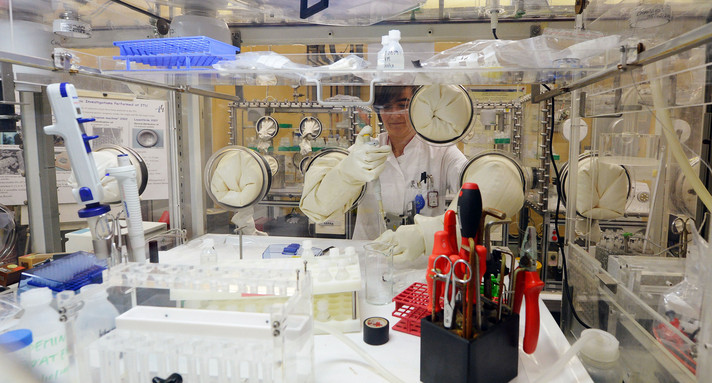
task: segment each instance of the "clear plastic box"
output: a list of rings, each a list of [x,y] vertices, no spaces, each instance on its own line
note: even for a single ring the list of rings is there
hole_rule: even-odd
[[[133,263],[117,265],[106,273],[107,285],[134,288],[168,289],[179,308],[135,306],[117,318],[117,329],[89,345],[90,354],[96,356],[82,378],[98,377],[104,382],[146,382],[157,376],[164,378],[177,371],[187,382],[307,382],[313,379],[313,335],[311,273],[302,267],[297,269],[275,269],[247,261],[246,265],[202,267],[182,265],[146,264]],[[215,301],[244,301],[250,312],[238,310],[236,306],[226,310],[184,308],[186,299],[208,299]]]

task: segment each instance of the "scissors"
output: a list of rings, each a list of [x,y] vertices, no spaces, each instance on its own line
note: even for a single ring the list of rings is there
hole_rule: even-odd
[[[459,284],[465,286],[470,282],[472,275],[472,270],[470,264],[466,261],[462,259],[458,259],[453,262],[447,255],[440,255],[434,261],[433,266],[435,273],[435,277],[445,281],[445,287],[443,292],[444,300],[444,311],[443,324],[445,328],[451,329],[456,297],[456,285]],[[437,266],[439,259],[445,259],[447,262],[447,268],[438,268]],[[459,270],[466,270],[462,277],[457,276]],[[459,268],[458,265],[464,265]],[[451,282],[453,285],[451,290]]]

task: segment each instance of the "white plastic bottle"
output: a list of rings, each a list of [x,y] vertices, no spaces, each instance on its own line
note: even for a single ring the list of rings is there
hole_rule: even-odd
[[[385,65],[385,51],[386,51],[388,47],[389,39],[388,35],[383,35],[381,38],[381,43],[382,47],[377,54],[377,69],[384,69]]]
[[[384,54],[384,69],[391,69],[393,70],[404,69],[405,65],[404,64],[405,62],[403,49],[399,42],[401,37],[401,34],[399,30],[390,30],[388,36],[389,41],[386,50]]]
[[[301,257],[302,259],[307,261],[308,262],[312,261],[315,257],[314,253],[313,252],[313,248],[312,241],[310,240],[304,240],[302,243],[302,250]]]
[[[75,323],[75,354],[79,371],[82,377],[87,378],[91,359],[92,356],[85,349],[93,342],[114,329],[116,328],[115,319],[119,314],[118,310],[108,300],[108,294],[104,288],[96,284],[91,284],[81,288],[80,292],[84,305],[78,314]],[[99,376],[91,376],[91,381],[99,381]]]
[[[580,350],[579,358],[592,379],[594,383],[621,383],[623,380],[623,372],[619,362],[619,341],[611,334],[599,330],[597,336],[590,339]],[[592,330],[588,329],[583,332],[589,332]]]
[[[80,292],[84,305],[78,314],[76,321],[76,331],[77,337],[83,343],[89,344],[112,330],[116,327],[115,318],[120,314],[113,304],[108,301],[108,293],[104,288],[96,284],[91,284],[81,288]]]
[[[57,382],[61,383],[68,382],[70,374],[69,369],[70,363],[67,347],[66,331],[65,324],[59,321],[59,313],[50,306],[53,298],[51,290],[47,288],[37,288],[21,293],[20,300],[25,312],[21,319],[21,326],[30,330],[33,335],[33,341],[30,347],[30,355],[33,372],[37,374],[43,382]]]
[[[210,238],[204,240],[201,246],[200,265],[206,265],[217,264],[218,260],[217,253],[214,247],[214,240]]]

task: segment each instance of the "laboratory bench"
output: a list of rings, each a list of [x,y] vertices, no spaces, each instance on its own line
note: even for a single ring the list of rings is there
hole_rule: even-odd
[[[314,335],[314,382],[377,382],[386,380],[379,375],[354,351],[332,335]],[[418,382],[420,367],[420,337],[396,331],[391,328],[389,332],[389,342],[379,346],[372,346],[364,343],[362,332],[355,330],[344,334],[377,360],[388,370],[405,382]],[[518,376],[513,382],[533,382],[569,348],[569,343],[555,321],[544,302],[541,298],[539,304],[541,323],[538,347],[531,356],[523,352],[521,345],[524,332],[524,316],[520,321],[519,357]],[[243,260],[258,260],[269,245],[281,244],[300,243],[307,238],[267,236],[243,236]],[[385,317],[391,327],[401,319],[391,315],[395,308],[395,303],[383,305],[371,305],[365,301],[365,294],[358,294],[358,322],[370,317]],[[199,265],[199,247],[189,244],[159,254],[161,263]],[[364,254],[363,247],[368,241],[313,238],[308,238],[312,243],[313,247],[323,249],[332,246],[342,249],[353,245],[359,256],[361,275],[364,276]],[[592,382],[580,361],[575,357],[551,383]],[[235,247],[231,249],[215,245],[220,266],[239,263],[238,240],[236,236],[215,235],[210,234],[199,238],[212,237],[218,243],[225,237]]]

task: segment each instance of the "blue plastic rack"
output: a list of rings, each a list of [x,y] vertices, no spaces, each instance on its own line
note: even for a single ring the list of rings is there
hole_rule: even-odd
[[[209,66],[219,61],[235,59],[235,54],[239,52],[239,48],[204,36],[194,36],[192,37],[162,38],[124,41],[117,41],[112,44],[120,48],[120,55],[113,58],[117,59],[126,60],[126,70],[131,70],[130,62],[134,62],[159,67],[191,70],[195,67],[202,67]]]

